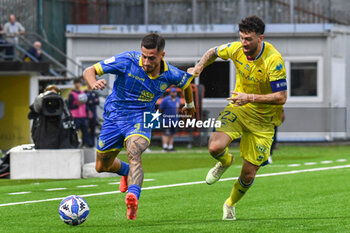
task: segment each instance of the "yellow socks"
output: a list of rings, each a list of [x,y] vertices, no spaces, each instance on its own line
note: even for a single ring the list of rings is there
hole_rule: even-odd
[[[254,180],[249,184],[248,185],[243,183],[243,182],[241,179],[241,177],[239,177],[238,180],[235,181],[234,186],[231,193],[230,197],[226,200],[226,203],[231,206],[235,206],[235,204],[239,201],[252,185],[254,181]]]
[[[229,154],[229,151],[227,147],[226,147],[224,151],[220,154],[216,156],[213,156],[213,157],[221,162],[222,166],[227,167],[225,166],[230,166],[233,159],[233,156]]]

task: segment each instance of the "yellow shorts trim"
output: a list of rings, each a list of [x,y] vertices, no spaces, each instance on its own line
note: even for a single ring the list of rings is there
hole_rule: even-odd
[[[130,137],[135,136],[139,136],[145,138],[148,142],[150,145],[150,139],[144,135],[140,134],[132,134],[128,136],[124,139],[124,146],[125,148],[125,143]]]
[[[95,150],[100,153],[105,153],[113,151],[117,151],[120,152],[121,150],[122,149],[112,148],[114,149],[110,149],[102,151],[97,149]]]

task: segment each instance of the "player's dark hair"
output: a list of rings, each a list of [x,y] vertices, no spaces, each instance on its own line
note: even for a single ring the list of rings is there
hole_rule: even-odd
[[[239,24],[239,31],[245,33],[255,32],[257,34],[264,34],[265,28],[265,24],[262,19],[261,20],[258,16],[254,15],[255,16],[250,16],[243,19],[242,20]]]
[[[152,49],[157,48],[157,51],[160,51],[164,49],[165,45],[165,41],[163,37],[158,34],[154,33],[152,33],[147,35],[142,39],[141,46],[141,47],[145,47],[147,49]]]

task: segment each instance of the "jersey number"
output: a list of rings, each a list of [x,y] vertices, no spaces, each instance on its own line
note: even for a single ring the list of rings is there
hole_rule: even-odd
[[[236,114],[233,113],[229,111],[224,111],[221,116],[220,118],[223,120],[227,120],[233,123],[237,118]]]

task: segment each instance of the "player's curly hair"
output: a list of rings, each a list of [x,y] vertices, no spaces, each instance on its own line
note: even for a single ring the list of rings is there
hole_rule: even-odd
[[[250,16],[243,19],[242,20],[239,24],[239,31],[245,33],[254,32],[257,34],[264,34],[265,28],[265,24],[262,19],[255,15],[251,16]]]
[[[165,46],[165,42],[164,38],[160,35],[156,33],[152,33],[147,35],[142,39],[141,46],[141,47],[145,47],[147,49],[152,49],[157,48],[158,52],[159,51],[163,50]]]

